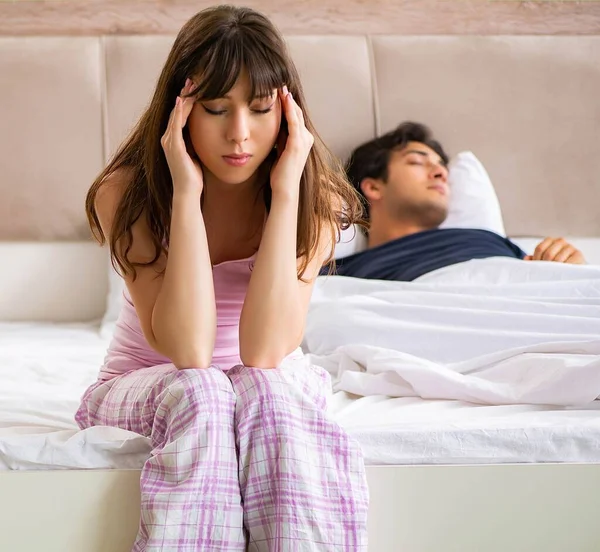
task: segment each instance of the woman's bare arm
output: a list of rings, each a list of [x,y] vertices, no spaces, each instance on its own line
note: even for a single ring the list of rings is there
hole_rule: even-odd
[[[296,235],[297,201],[292,198],[278,200],[274,198],[257,257],[242,312],[240,323],[240,353],[242,362],[248,366],[266,368],[276,367],[284,358],[300,345],[303,336],[309,303],[315,280],[331,246],[331,237],[323,230],[322,235],[322,242],[317,253],[309,263],[302,277],[304,281],[298,280],[297,272],[299,263],[296,258]]]
[[[200,197],[192,195],[174,194],[170,245],[168,259],[163,253],[153,265],[136,268],[137,277],[134,282],[132,275],[126,275],[124,279],[137,312],[145,338],[153,349],[170,359],[177,368],[206,367],[210,365],[216,333],[216,312],[212,271],[203,219],[200,209]],[[100,189],[96,201],[97,213],[105,235],[109,235],[115,210],[126,182],[122,170],[110,176]],[[132,227],[133,241],[128,257],[131,262],[150,262],[154,256],[154,245],[143,215]]]

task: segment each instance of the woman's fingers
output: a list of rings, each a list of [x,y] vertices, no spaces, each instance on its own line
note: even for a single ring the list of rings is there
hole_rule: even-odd
[[[182,103],[183,101],[180,95],[176,99],[176,104],[174,109],[174,113],[173,122],[171,130],[173,132],[173,136],[175,136],[175,130],[177,129],[180,131],[182,127],[181,123],[182,121]]]
[[[300,107],[290,94],[291,102],[295,112],[298,120],[301,125],[304,126],[304,117],[302,109]]]
[[[176,99],[175,106],[172,112],[167,129],[167,134],[179,144],[184,144],[182,129],[185,127],[188,118],[195,102],[195,97],[186,96],[193,90],[194,85],[192,81],[188,78],[185,85],[180,94]]]
[[[194,84],[192,80],[188,78],[180,94],[176,99],[175,104],[170,114],[165,132],[161,141],[164,146],[164,141],[171,138],[175,138],[179,135],[174,132],[177,128],[180,134],[193,108],[195,101],[195,97],[187,95],[194,89]]]
[[[293,101],[291,93],[289,93],[285,85],[281,91],[282,99],[282,104],[285,117],[288,124],[288,128],[291,134],[292,131],[296,132],[298,124],[297,115],[293,106]]]
[[[293,97],[291,93],[287,93],[287,87],[283,87],[282,92],[285,109],[285,114],[288,124],[289,133],[296,144],[300,145],[303,150],[305,144],[310,150],[310,148],[314,142],[314,137],[308,130],[306,127],[302,110]]]
[[[182,129],[187,122],[187,120],[193,108],[196,99],[195,96],[188,96],[193,90],[195,85],[192,80],[188,78],[183,89],[181,93],[182,103]]]
[[[287,93],[287,87],[284,87],[283,91],[285,104],[286,104],[286,115],[289,121],[290,118],[293,119],[295,125],[301,130],[304,125],[304,116],[302,110],[293,97],[292,93]]]
[[[170,142],[170,138],[172,134],[171,130],[173,125],[173,121],[175,113],[175,106],[171,111],[168,121],[166,129],[161,139],[161,144],[164,150]]]

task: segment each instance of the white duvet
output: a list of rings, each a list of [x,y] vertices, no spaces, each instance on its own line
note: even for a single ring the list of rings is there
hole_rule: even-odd
[[[382,394],[395,397],[417,396],[426,399],[454,399],[483,404],[518,404],[581,405],[590,403],[600,396],[600,266],[579,266],[498,258],[470,261],[435,271],[412,283],[373,281],[335,276],[321,277],[317,282],[308,318],[304,346],[311,354],[313,362],[326,368],[335,376],[335,391],[344,391],[363,396]]]

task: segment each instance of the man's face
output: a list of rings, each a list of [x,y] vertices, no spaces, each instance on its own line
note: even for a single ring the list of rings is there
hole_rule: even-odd
[[[391,152],[388,168],[388,178],[386,183],[381,183],[379,194],[371,200],[372,207],[384,209],[388,216],[396,220],[404,220],[432,228],[439,226],[447,217],[449,201],[448,170],[440,156],[428,146],[417,142],[409,142],[405,148]],[[375,201],[380,204],[375,207]]]

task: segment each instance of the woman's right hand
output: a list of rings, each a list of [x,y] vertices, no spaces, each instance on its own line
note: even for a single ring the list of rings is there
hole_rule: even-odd
[[[192,192],[201,195],[203,188],[203,178],[201,166],[198,159],[189,153],[183,135],[183,129],[192,110],[195,101],[194,97],[182,97],[193,89],[193,82],[187,78],[186,84],[177,98],[175,106],[170,115],[166,131],[160,140],[163,148],[173,181],[173,192]]]

